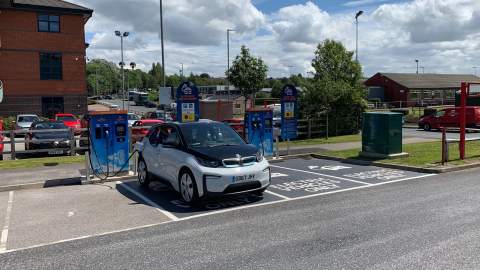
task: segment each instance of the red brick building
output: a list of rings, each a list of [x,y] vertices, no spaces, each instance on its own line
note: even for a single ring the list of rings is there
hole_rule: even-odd
[[[363,83],[368,89],[368,101],[384,102],[393,107],[420,106],[429,105],[450,104],[454,104],[455,100],[455,92],[460,90],[461,82],[480,82],[480,78],[474,75],[462,74],[428,74],[394,73],[377,73]]]
[[[86,49],[84,28],[85,24],[92,15],[93,11],[87,8],[59,0],[0,0],[0,79],[3,83],[4,93],[3,101],[0,105],[0,115],[6,116],[24,113],[34,113],[45,116],[50,116],[54,113],[63,112],[78,114],[84,114],[87,109],[87,94],[85,62]]]

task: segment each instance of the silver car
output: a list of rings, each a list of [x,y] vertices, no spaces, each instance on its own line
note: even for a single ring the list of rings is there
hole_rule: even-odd
[[[28,130],[34,122],[40,121],[40,119],[37,115],[33,114],[20,114],[22,115],[17,115],[16,120],[15,130]]]

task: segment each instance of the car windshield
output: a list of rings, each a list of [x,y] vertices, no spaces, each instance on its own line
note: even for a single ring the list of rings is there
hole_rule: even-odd
[[[42,122],[35,125],[35,129],[65,129],[67,128],[63,123],[59,122]]]
[[[140,117],[134,114],[128,114],[128,120],[139,120],[140,118]]]
[[[34,122],[39,120],[39,118],[35,116],[19,116],[18,121],[19,122]]]
[[[201,124],[181,125],[181,131],[186,143],[190,147],[209,147],[228,146],[241,145],[245,143],[239,135],[231,128],[224,124],[218,123],[210,123],[206,124]]]
[[[72,116],[58,116],[57,119],[59,121],[75,121],[76,119]]]

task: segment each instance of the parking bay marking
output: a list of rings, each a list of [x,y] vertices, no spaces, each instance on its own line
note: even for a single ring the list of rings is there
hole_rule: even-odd
[[[266,193],[279,197],[285,200],[291,200],[292,198],[276,193],[268,190],[265,190]]]
[[[116,184],[120,185],[127,190],[138,197],[145,202],[151,206],[155,208],[160,212],[169,218],[174,221],[178,221],[179,219],[178,217],[171,213],[165,210],[159,205],[151,200],[145,196],[141,194],[127,185],[120,181],[117,181]]]
[[[328,192],[308,195],[305,196],[292,198],[288,200],[281,200],[266,202],[265,203],[253,204],[223,209],[177,219],[169,221],[151,224],[140,226],[124,229],[101,233],[89,235],[57,241],[20,248],[0,251],[0,254],[5,253],[10,253],[18,251],[47,246],[79,240],[84,239],[95,237],[108,235],[116,233],[132,231],[134,230],[148,228],[161,225],[168,223],[193,219],[230,212],[231,211],[235,211],[257,207],[264,206],[272,205],[285,202],[292,201],[301,200],[309,198],[329,195],[344,192],[369,188],[388,184],[433,176],[437,174],[426,174],[413,177],[385,182],[354,187],[345,189],[341,189]]]
[[[372,184],[365,182],[349,179],[341,177],[324,174],[320,173],[302,170],[284,167],[279,166],[275,165],[269,165],[272,167],[277,168],[294,171],[301,172],[305,173],[318,175],[326,177],[347,181],[356,183],[369,186],[372,185]]]
[[[8,200],[7,205],[7,210],[5,218],[5,222],[1,233],[0,240],[0,253],[6,251],[6,249],[8,234],[9,229],[10,219],[13,203],[14,191],[10,191]]]

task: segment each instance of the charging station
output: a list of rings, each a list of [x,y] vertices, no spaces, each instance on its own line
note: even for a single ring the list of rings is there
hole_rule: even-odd
[[[130,146],[128,130],[128,122],[127,111],[117,111],[113,112],[92,112],[88,114],[89,126],[90,152],[89,150],[90,165],[94,175],[106,178],[117,175],[121,173],[127,173],[129,169],[128,165],[129,159],[129,150]]]
[[[177,89],[176,95],[177,117],[177,122],[193,122],[198,121],[200,116],[199,105],[199,92],[197,87],[192,82],[186,81],[180,85]]]
[[[269,109],[251,109],[246,111],[245,117],[245,121],[246,137],[249,143],[255,145],[262,150],[265,156],[273,156],[273,111]]]

